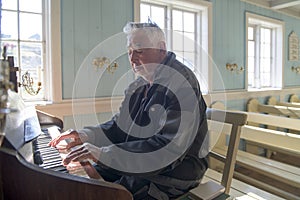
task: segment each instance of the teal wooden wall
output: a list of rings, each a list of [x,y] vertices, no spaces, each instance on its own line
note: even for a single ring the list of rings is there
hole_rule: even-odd
[[[95,97],[104,97],[114,95],[122,95],[125,88],[133,79],[133,74],[123,77],[123,74],[130,70],[124,41],[115,36],[119,34],[126,22],[134,20],[133,0],[61,0],[61,26],[62,90],[62,95],[63,99],[72,99],[73,93],[74,85],[78,84],[78,75],[80,71],[79,85],[84,89],[76,94],[76,98]],[[285,21],[285,45],[284,50],[285,54],[284,65],[284,87],[300,87],[300,75],[291,71],[291,66],[299,66],[300,62],[292,62],[287,60],[288,52],[288,35],[294,30],[300,37],[300,19],[291,17],[286,15],[237,0],[210,0],[213,4],[213,59],[217,67],[212,74],[213,91],[224,91],[223,81],[225,85],[225,90],[246,90],[245,85],[246,76],[245,71],[240,74],[231,73],[225,69],[226,62],[235,63],[245,68],[245,13],[249,12]],[[112,75],[106,72],[101,75],[101,70],[94,70],[91,65],[83,66],[81,64],[92,63],[91,59],[97,56],[105,56],[112,54],[114,50],[118,52],[114,58],[119,64],[118,70]],[[73,116],[66,116],[64,120],[67,128],[79,128],[90,123],[91,115],[84,115],[75,126]],[[246,106],[248,99],[244,98],[229,100],[225,102],[227,109],[242,110],[246,110]],[[97,115],[99,122],[105,121],[111,117],[111,113],[102,113]],[[268,97],[259,95],[258,99],[261,103],[265,103]],[[99,54],[89,55],[100,45],[101,48],[97,51]],[[221,74],[223,82],[218,81],[219,75],[217,74]],[[288,102],[288,95],[284,99]],[[98,82],[98,76],[101,76]]]
[[[118,85],[122,87],[115,89],[115,85],[123,74],[130,69],[127,57],[127,53],[125,47],[126,42],[117,44],[117,42],[110,41],[111,46],[103,45],[101,47],[101,42],[107,42],[110,37],[114,37],[121,32],[124,25],[129,21],[133,21],[133,0],[61,0],[61,32],[62,62],[62,95],[63,99],[71,99],[75,83],[84,85],[84,90],[75,92],[76,98],[99,97],[111,96],[112,92],[116,95],[122,95],[127,82],[131,81],[134,77],[122,79],[126,82]],[[96,57],[107,56],[111,59],[116,59],[119,65],[118,70],[113,74],[104,72],[102,78],[96,77],[102,75],[101,69],[96,71],[91,64],[92,59]],[[106,54],[110,54],[113,49],[117,50],[122,49],[122,53],[111,57]],[[99,54],[91,56],[90,53],[96,47],[100,49],[96,50]],[[76,78],[79,72],[82,74]],[[109,48],[108,53],[105,48]]]
[[[248,3],[242,2],[239,0],[210,0],[213,4],[213,55],[214,61],[223,77],[225,88],[229,90],[245,89],[245,72],[239,75],[230,73],[225,69],[225,65],[227,62],[231,63],[235,62],[240,66],[246,66],[245,59],[245,13],[249,12],[284,21],[285,23],[285,36],[284,40],[285,44],[284,50],[285,54],[283,76],[284,81],[283,86],[288,87],[300,86],[300,75],[291,71],[291,66],[300,66],[300,61],[296,62],[288,61],[288,35],[294,30],[300,37],[300,19],[286,15]],[[216,91],[223,89],[214,81],[213,89]]]
[[[61,19],[62,63],[63,99],[71,99],[75,80],[82,63],[88,56],[91,51],[100,43],[121,32],[126,22],[134,20],[133,0],[61,0]],[[285,45],[284,50],[285,54],[284,65],[284,87],[293,87],[300,86],[300,75],[291,71],[291,66],[299,66],[300,62],[292,62],[287,60],[288,52],[288,36],[291,31],[295,31],[300,37],[300,19],[293,17],[237,0],[210,0],[213,4],[213,58],[218,70],[222,75],[226,90],[244,90],[246,76],[245,71],[240,74],[231,73],[225,69],[225,63],[236,63],[240,66],[246,67],[245,58],[245,13],[249,12],[285,21]],[[116,73],[112,75],[105,72],[94,92],[95,87],[85,83],[86,90],[82,94],[78,94],[78,98],[90,97],[91,92],[96,94],[92,97],[100,97],[111,96],[113,89],[116,94],[123,95],[123,88],[119,86],[116,91],[114,83],[118,81],[122,75],[130,69],[126,53],[118,56],[117,60],[120,65]],[[223,85],[218,81],[214,81],[214,74],[218,74],[214,68],[212,80],[214,91],[218,91],[223,90]],[[89,81],[97,78],[97,72],[89,71],[87,76],[83,80]],[[133,78],[133,76],[127,76],[120,85],[125,87]],[[115,49],[124,48],[123,44],[115,44]],[[105,53],[105,48],[100,51]]]

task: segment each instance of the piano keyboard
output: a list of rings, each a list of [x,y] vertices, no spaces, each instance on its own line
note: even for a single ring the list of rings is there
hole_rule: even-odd
[[[52,170],[64,173],[67,173],[82,177],[89,178],[97,179],[101,180],[102,178],[91,164],[89,161],[79,162],[71,162],[69,165],[65,166],[62,163],[62,161],[68,153],[65,151],[60,151],[53,147],[48,146],[48,144],[52,139],[57,137],[60,133],[57,127],[53,126],[43,130],[43,134],[40,135],[37,139],[33,141],[34,163],[43,168],[43,169]],[[60,146],[64,146],[67,144],[66,140],[59,143]]]

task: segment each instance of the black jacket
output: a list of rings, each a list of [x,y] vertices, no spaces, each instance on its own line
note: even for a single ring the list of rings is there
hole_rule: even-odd
[[[122,174],[137,176],[150,177],[157,175],[161,175],[174,178],[181,180],[197,180],[201,179],[207,168],[207,161],[206,156],[208,145],[208,134],[206,115],[206,105],[201,93],[199,84],[193,72],[187,67],[178,61],[174,53],[169,52],[167,57],[157,68],[154,81],[151,86],[141,77],[136,79],[128,88],[125,92],[125,97],[120,108],[120,112],[113,117],[110,121],[95,127],[85,127],[82,131],[89,135],[89,142],[101,147],[100,163],[117,171]]]

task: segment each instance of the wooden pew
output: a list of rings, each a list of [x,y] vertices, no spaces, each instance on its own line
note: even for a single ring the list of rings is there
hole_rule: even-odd
[[[296,115],[295,119],[296,118],[300,118],[300,103],[296,103],[284,102],[276,101],[278,100],[274,97],[269,97],[267,101],[267,105],[282,106],[287,107],[287,109],[288,109]]]
[[[300,135],[295,134],[276,130],[272,130],[267,128],[263,128],[250,125],[243,126],[243,128],[241,137],[250,142],[257,143],[261,146],[267,148],[271,150],[278,151],[295,156],[300,157]],[[279,116],[268,115],[264,114],[248,112],[248,124],[254,123],[254,124],[275,126],[280,127],[286,129],[291,129],[300,131],[300,126],[299,119],[288,118]]]
[[[300,118],[300,108],[287,106],[279,105],[266,105],[259,103],[259,101],[257,99],[253,98],[249,100],[247,104],[247,111],[250,112],[266,113],[268,114],[277,115],[295,118]]]
[[[247,151],[249,147],[253,146],[268,149],[274,152],[283,152],[283,153],[295,156],[300,157],[300,136],[294,134],[258,127],[260,125],[280,126],[289,129],[296,129],[300,130],[300,126],[299,119],[295,119],[279,116],[268,115],[264,114],[247,112],[248,117],[246,125],[242,127],[240,138],[246,142]],[[238,149],[236,160],[236,164],[249,170],[267,177],[271,178],[275,181],[279,181],[292,187],[300,189],[300,168],[273,160],[256,154],[258,152],[253,151],[247,152]],[[234,177],[245,182],[253,185],[269,192],[288,199],[300,199],[296,195],[269,185],[265,183],[235,171]],[[225,154],[226,151],[219,144],[214,150],[221,154]],[[254,124],[258,126],[248,125],[250,124]],[[217,107],[220,107],[219,103]]]
[[[294,103],[300,103],[300,99],[299,98],[296,94],[292,94],[289,99],[289,102]]]
[[[275,105],[282,106],[291,107],[300,108],[300,103],[292,102],[282,102],[278,101],[275,97],[271,96],[272,97],[269,97],[267,101],[267,105]]]
[[[264,191],[255,187],[242,182],[232,178],[234,172],[235,162],[236,155],[238,147],[240,134],[242,126],[246,123],[247,114],[241,112],[237,112],[225,111],[213,109],[208,109],[207,116],[208,114],[208,120],[210,135],[210,145],[212,149],[210,152],[210,159],[216,159],[221,161],[225,163],[222,172],[218,172],[210,168],[207,171],[200,185],[188,193],[178,199],[189,199],[188,196],[196,200],[202,194],[200,194],[203,189],[203,183],[210,181],[223,185],[225,188],[225,193],[230,195],[230,197],[236,197],[248,199],[282,199],[277,196]],[[228,148],[224,146],[225,151],[220,154],[215,148],[220,142],[220,140],[222,144],[223,139],[222,137],[229,134],[229,143]],[[222,139],[218,139],[220,136]]]

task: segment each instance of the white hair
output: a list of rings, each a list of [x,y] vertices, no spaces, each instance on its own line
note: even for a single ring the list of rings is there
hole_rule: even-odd
[[[137,31],[143,31],[147,36],[150,42],[152,43],[153,47],[159,47],[159,43],[162,42],[166,43],[165,33],[163,31],[157,24],[153,23],[141,23],[133,22],[129,22],[124,26],[123,31],[127,36],[127,38],[130,38],[134,32],[135,33]]]

